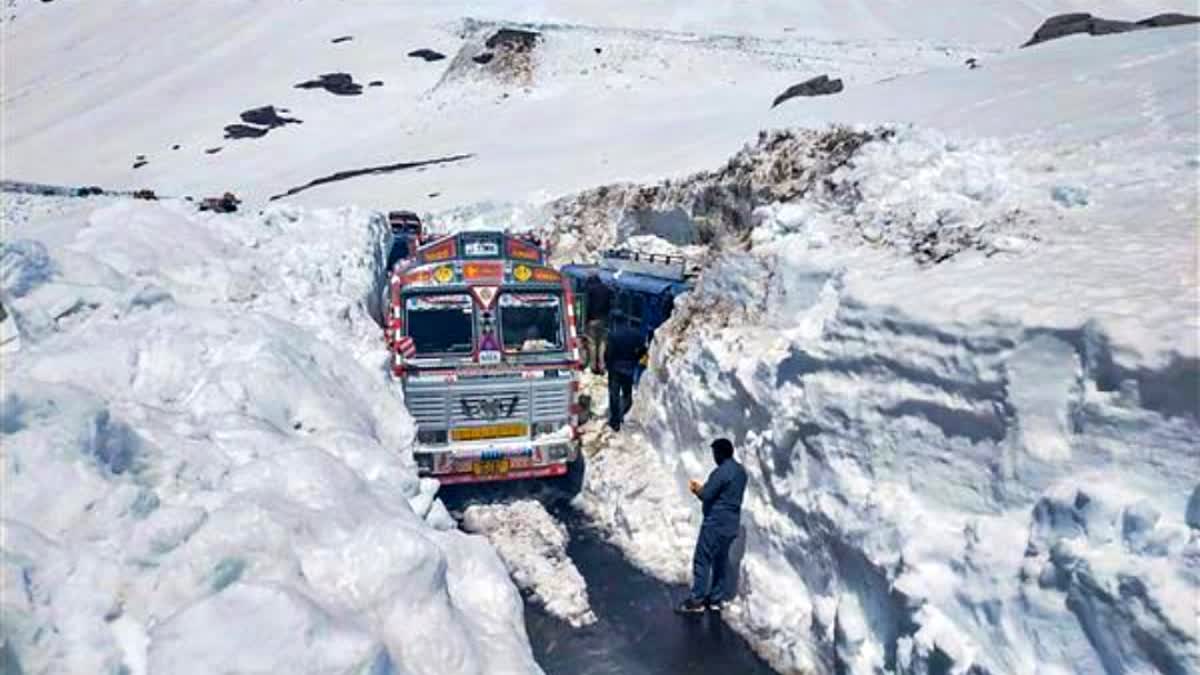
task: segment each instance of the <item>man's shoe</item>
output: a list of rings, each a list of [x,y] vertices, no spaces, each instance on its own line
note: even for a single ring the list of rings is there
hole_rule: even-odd
[[[683,602],[675,609],[676,613],[684,614],[689,613],[701,613],[705,611],[705,604],[706,603],[689,598]]]
[[[712,600],[710,599],[705,602],[707,609],[711,611],[720,612],[729,606],[729,602],[725,600]]]

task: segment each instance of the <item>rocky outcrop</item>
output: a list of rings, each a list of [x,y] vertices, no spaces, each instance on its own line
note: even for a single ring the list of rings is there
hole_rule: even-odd
[[[1103,35],[1153,28],[1174,26],[1200,22],[1200,16],[1172,13],[1160,14],[1138,21],[1111,20],[1097,17],[1089,13],[1079,12],[1053,16],[1045,21],[1022,47],[1026,47],[1074,34]]]
[[[353,96],[360,95],[363,89],[362,85],[355,82],[350,74],[340,72],[324,74],[315,79],[296,84],[294,88],[309,89],[321,88],[333,94],[343,96]]]
[[[790,99],[803,96],[807,97],[829,95],[841,92],[844,88],[843,82],[840,78],[832,79],[823,74],[792,86],[776,97],[772,104],[773,108]]]

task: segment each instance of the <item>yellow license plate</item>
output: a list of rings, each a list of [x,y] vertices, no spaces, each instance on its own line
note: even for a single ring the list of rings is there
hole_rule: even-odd
[[[476,427],[460,428],[451,430],[451,439],[457,441],[467,441],[524,436],[527,432],[527,425],[523,423],[505,423]]]
[[[496,460],[483,460],[473,462],[472,469],[473,474],[477,476],[483,476],[504,475],[508,473],[510,469],[510,461],[507,459],[500,459]]]

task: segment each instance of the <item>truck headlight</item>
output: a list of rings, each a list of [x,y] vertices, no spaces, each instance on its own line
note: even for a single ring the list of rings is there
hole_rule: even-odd
[[[441,430],[419,429],[417,435],[417,442],[423,445],[440,445],[447,443],[447,430]]]
[[[419,475],[425,475],[433,473],[434,463],[434,455],[431,453],[414,453],[414,459],[417,465]]]
[[[532,430],[532,436],[535,438],[541,436],[553,434],[559,431],[566,425],[566,421],[554,421],[552,422],[538,422],[533,425]]]

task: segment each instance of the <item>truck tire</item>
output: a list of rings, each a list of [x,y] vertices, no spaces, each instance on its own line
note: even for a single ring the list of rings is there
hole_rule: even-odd
[[[557,493],[556,497],[568,502],[582,491],[586,469],[585,456],[581,449],[576,459],[567,464],[568,471],[565,475],[551,479],[550,487]]]

